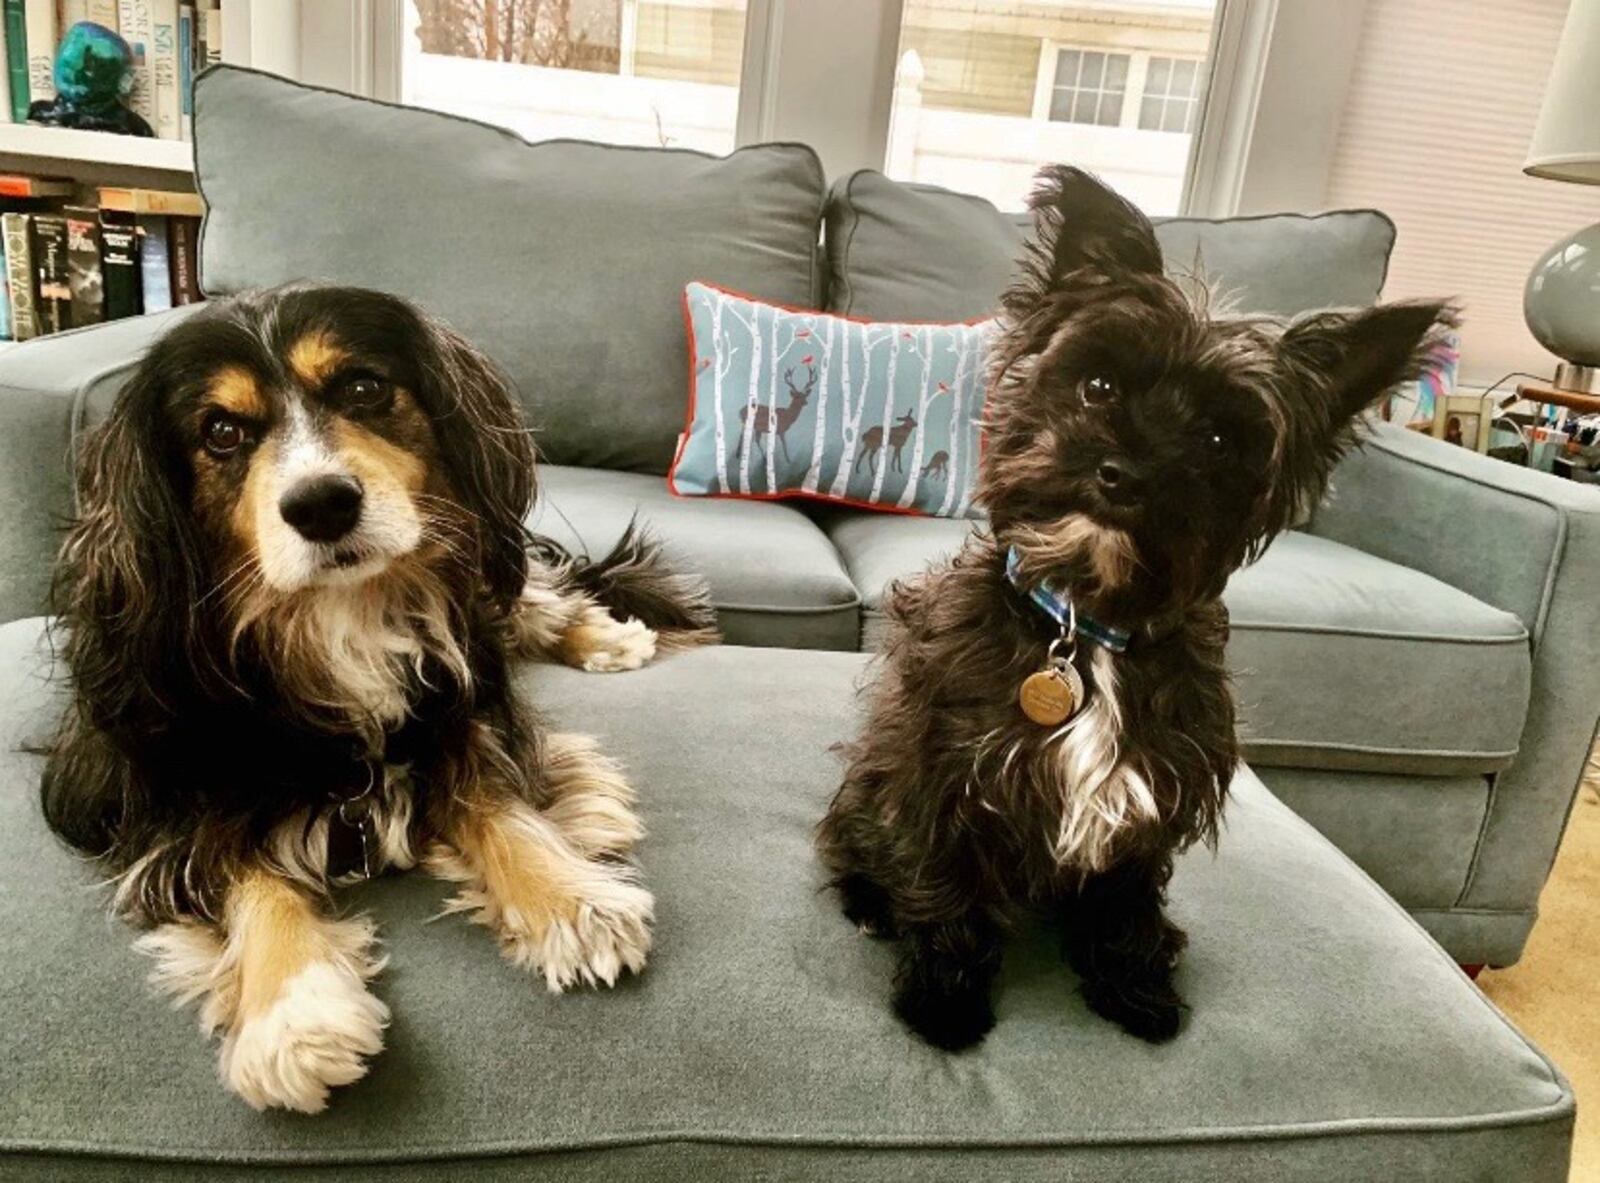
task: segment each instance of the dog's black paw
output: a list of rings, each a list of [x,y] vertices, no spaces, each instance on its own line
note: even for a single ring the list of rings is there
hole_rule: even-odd
[[[897,934],[897,928],[889,895],[880,885],[865,875],[852,872],[838,881],[844,915],[864,934],[876,938],[894,938]]]
[[[1173,988],[1167,983],[1116,983],[1103,981],[1084,981],[1082,991],[1087,1005],[1096,1013],[1120,1026],[1129,1033],[1148,1042],[1156,1044],[1167,1042],[1178,1034],[1186,1005]]]
[[[896,1013],[909,1027],[931,1045],[949,1052],[958,1052],[976,1046],[995,1025],[995,1017],[987,989],[971,988],[950,990],[924,985],[909,985],[899,989],[894,1002]]]

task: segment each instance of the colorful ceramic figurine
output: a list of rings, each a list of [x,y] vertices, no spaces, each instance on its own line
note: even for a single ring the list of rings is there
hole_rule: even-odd
[[[117,33],[93,22],[79,22],[70,27],[61,41],[53,69],[57,98],[31,104],[28,121],[56,126],[105,131],[146,137],[155,135],[147,121],[122,103],[133,89],[133,54],[127,42]]]

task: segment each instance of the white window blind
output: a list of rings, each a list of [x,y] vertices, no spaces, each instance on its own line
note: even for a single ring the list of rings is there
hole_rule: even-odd
[[[1399,233],[1383,297],[1454,295],[1463,302],[1462,380],[1484,385],[1515,369],[1550,375],[1556,361],[1531,338],[1522,318],[1522,293],[1528,272],[1545,249],[1563,236],[1600,219],[1600,188],[1529,178],[1521,172],[1567,7],[1564,0],[1370,0],[1329,179],[1329,207],[1374,206],[1394,219]]]

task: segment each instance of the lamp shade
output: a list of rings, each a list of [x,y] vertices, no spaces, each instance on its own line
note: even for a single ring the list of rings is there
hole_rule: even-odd
[[[1532,176],[1600,185],[1600,0],[1572,0],[1559,44],[1524,171]]]

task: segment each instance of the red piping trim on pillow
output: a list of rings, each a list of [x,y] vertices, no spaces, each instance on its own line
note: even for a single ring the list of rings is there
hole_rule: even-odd
[[[800,500],[847,506],[868,511],[915,517],[938,517],[923,510],[795,489],[764,493],[709,492],[700,494],[682,492],[677,487],[675,477],[695,421],[697,396],[696,362],[698,349],[687,284],[685,284],[680,300],[688,342],[688,395],[685,422],[672,463],[666,477],[669,493],[675,497],[694,500],[717,499],[771,501]],[[888,321],[790,305],[757,297],[702,280],[691,281],[726,296],[802,315],[827,317],[858,324],[900,324],[939,327],[974,327],[995,318],[993,314],[963,321],[933,320]],[[980,461],[984,453],[985,434],[979,426],[978,443]]]

